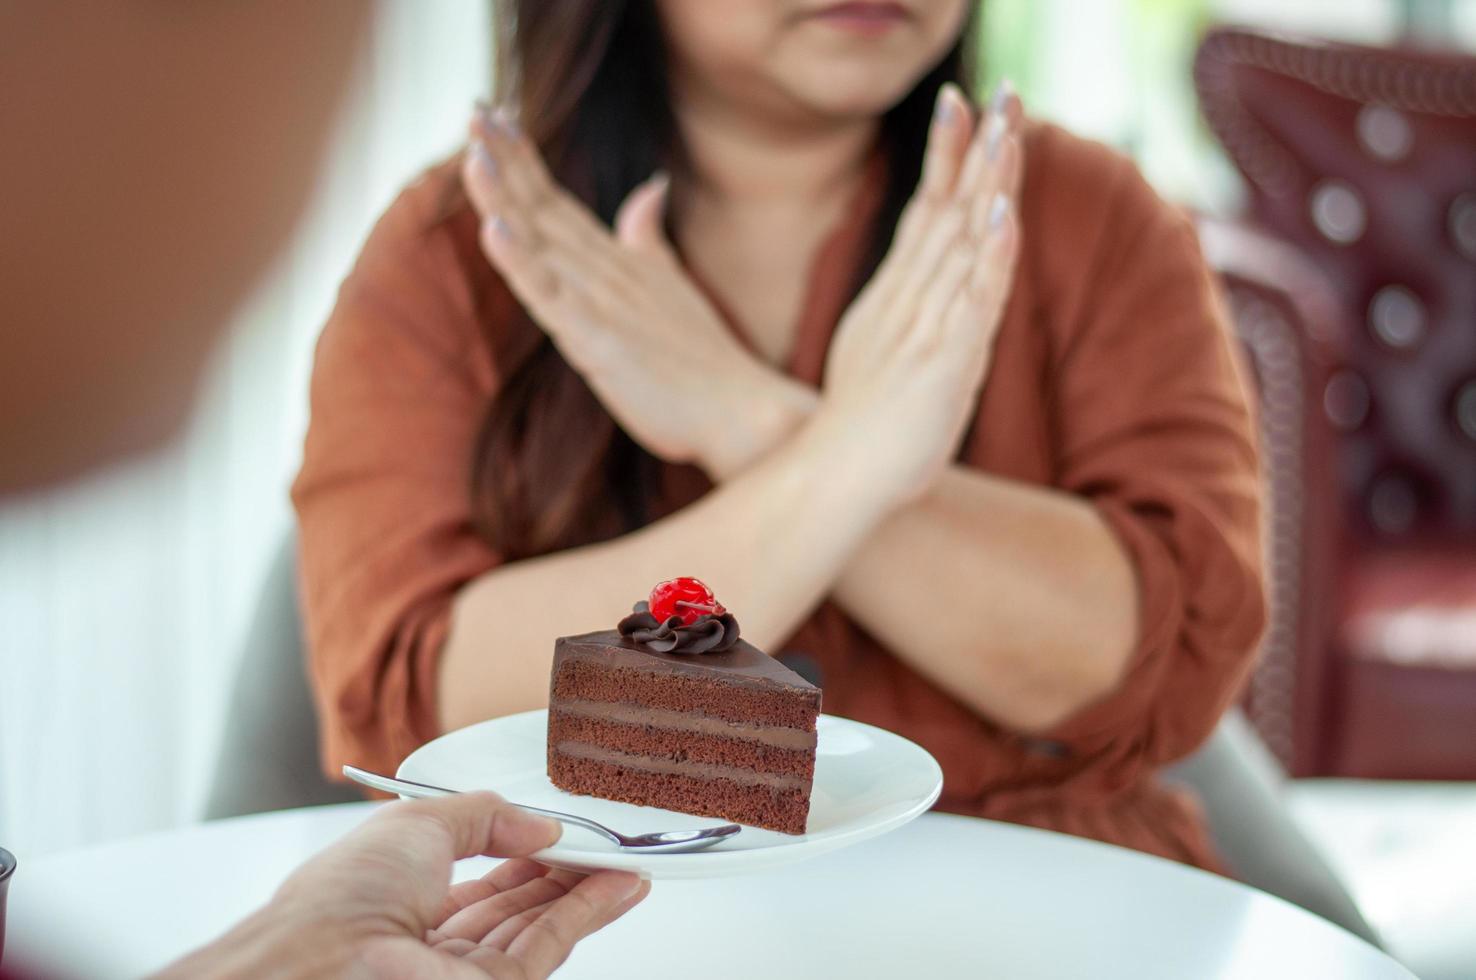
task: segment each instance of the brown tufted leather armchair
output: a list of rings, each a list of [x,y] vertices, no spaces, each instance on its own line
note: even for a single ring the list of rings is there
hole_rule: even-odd
[[[1195,81],[1204,115],[1246,181],[1248,223],[1284,242],[1274,265],[1304,255],[1332,288],[1288,284],[1281,311],[1312,305],[1323,312],[1290,320],[1321,335],[1296,338],[1300,367],[1283,372],[1301,389],[1282,407],[1268,402],[1266,423],[1302,439],[1301,460],[1268,444],[1273,502],[1273,613],[1265,660],[1252,683],[1248,709],[1270,745],[1295,775],[1476,779],[1476,58],[1414,49],[1375,49],[1297,40],[1237,29],[1217,29],[1206,37],[1196,58]],[[1266,362],[1250,345],[1266,397]],[[1295,499],[1295,517],[1277,495]],[[1286,554],[1290,534],[1301,553]]]

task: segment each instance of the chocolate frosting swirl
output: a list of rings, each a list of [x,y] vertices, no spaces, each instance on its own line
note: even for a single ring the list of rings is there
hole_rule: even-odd
[[[675,615],[662,622],[650,612],[648,601],[637,602],[631,614],[622,619],[617,627],[620,634],[657,652],[666,653],[689,653],[696,654],[721,652],[729,649],[738,641],[740,632],[737,621],[730,613],[701,615],[689,625]]]

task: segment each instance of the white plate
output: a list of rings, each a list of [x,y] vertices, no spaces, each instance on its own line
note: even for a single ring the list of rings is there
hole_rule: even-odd
[[[844,718],[819,716],[817,756],[807,833],[795,836],[746,826],[739,834],[707,850],[681,854],[645,854],[621,851],[612,843],[587,830],[567,826],[558,843],[532,856],[545,864],[574,869],[612,868],[636,871],[646,878],[703,878],[746,873],[803,860],[856,843],[900,827],[928,809],[942,790],[942,771],[931,755],[919,746],[891,732]],[[460,790],[492,789],[515,802],[582,815],[627,834],[698,828],[722,822],[712,819],[567,793],[553,786],[546,776],[547,711],[537,710],[480,723],[445,735],[415,750],[398,768],[399,777]]]

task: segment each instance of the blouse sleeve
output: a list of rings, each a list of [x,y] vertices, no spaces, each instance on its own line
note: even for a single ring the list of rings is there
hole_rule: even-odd
[[[302,465],[291,492],[298,517],[301,593],[326,772],[334,776],[345,762],[392,772],[405,755],[437,733],[437,663],[448,631],[452,599],[462,585],[497,565],[498,558],[472,526],[469,490],[471,453],[493,384],[490,359],[479,339],[469,286],[457,276],[458,265],[444,228],[431,227],[437,195],[425,179],[405,192],[379,221],[345,283],[318,343],[311,383],[311,415]]]
[[[1091,501],[1119,541],[1135,572],[1139,598],[1139,637],[1125,677],[1113,692],[1076,713],[1047,735],[1079,763],[1089,761],[1109,778],[1131,779],[1141,767],[1156,767],[1188,754],[1206,739],[1241,687],[1254,658],[1265,615],[1261,567],[1258,457],[1247,391],[1222,299],[1201,255],[1193,225],[1186,215],[1162,202],[1129,163],[1120,161],[1091,273],[1053,355],[1053,415],[1059,436],[1058,484]]]

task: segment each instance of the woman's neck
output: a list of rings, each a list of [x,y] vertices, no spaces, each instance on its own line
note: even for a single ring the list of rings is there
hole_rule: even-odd
[[[695,97],[677,85],[676,114],[691,172],[672,186],[676,242],[689,266],[718,298],[742,335],[772,364],[786,363],[791,353],[816,249],[841,221],[860,189],[878,134],[878,120],[830,121],[812,118],[784,120],[781,115],[744,112],[718,100]]]
[[[689,204],[707,210],[758,209],[799,207],[824,211],[850,200],[860,183],[876,141],[880,121],[872,119],[784,124],[733,108],[708,104],[710,100],[679,97],[676,101],[677,120],[690,166]]]

